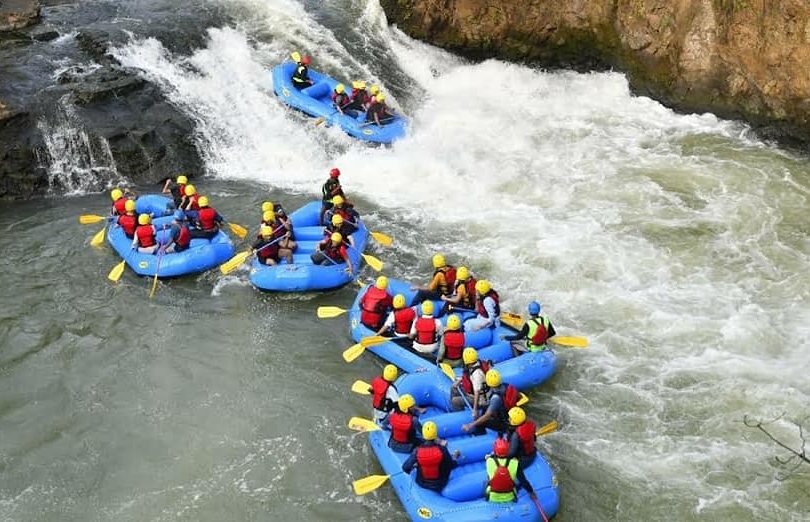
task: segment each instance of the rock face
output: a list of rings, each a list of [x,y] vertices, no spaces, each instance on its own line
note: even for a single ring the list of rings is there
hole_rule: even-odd
[[[3,0],[0,4],[0,31],[9,31],[23,28],[37,22],[39,17],[40,9],[40,2],[37,0]]]
[[[193,141],[194,124],[189,118],[169,104],[158,88],[141,78],[136,71],[122,67],[107,51],[111,36],[101,30],[83,30],[76,38],[89,66],[72,66],[59,76],[57,84],[40,89],[33,98],[15,104],[6,98],[4,108],[0,107],[0,198],[25,198],[46,193],[51,190],[100,189],[106,184],[124,177],[137,184],[151,184],[180,172],[193,173],[202,171],[202,162]]]
[[[765,136],[795,143],[810,143],[810,1],[798,0],[380,0],[389,20],[412,36],[476,59],[495,57],[547,67],[562,67],[580,70],[616,69],[625,73],[634,92],[651,97],[682,112],[711,112],[725,118],[746,120]]]

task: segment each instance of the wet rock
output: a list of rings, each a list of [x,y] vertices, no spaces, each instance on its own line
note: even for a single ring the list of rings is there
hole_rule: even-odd
[[[59,32],[54,30],[48,30],[32,34],[31,37],[33,40],[45,42],[54,40],[60,36]]]
[[[40,2],[37,0],[3,0],[0,4],[0,32],[17,30],[34,24],[39,21],[40,7]]]
[[[38,166],[36,152],[42,145],[41,139],[35,131],[36,126],[29,113],[15,110],[4,106],[0,101],[0,198],[18,197],[29,197],[36,194],[45,192],[49,186],[46,171]]]
[[[651,97],[681,112],[711,112],[720,116],[749,122],[764,135],[786,141],[810,142],[810,36],[810,3],[803,1],[733,0],[532,0],[380,0],[390,22],[412,36],[475,59],[494,57],[552,68],[569,68],[582,71],[616,69],[625,73],[634,92]]]

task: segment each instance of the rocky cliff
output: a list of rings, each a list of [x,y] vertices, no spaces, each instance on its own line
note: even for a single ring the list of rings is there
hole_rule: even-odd
[[[390,22],[412,36],[475,59],[494,57],[546,67],[582,70],[616,69],[625,73],[634,92],[651,97],[681,112],[711,112],[725,118],[746,120],[767,137],[794,144],[810,142],[810,1],[794,0],[380,0]]]

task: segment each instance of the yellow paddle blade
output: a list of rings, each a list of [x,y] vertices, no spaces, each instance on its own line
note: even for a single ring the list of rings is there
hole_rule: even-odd
[[[516,403],[517,406],[522,406],[528,402],[529,402],[529,399],[525,394],[521,392],[518,400]]]
[[[229,260],[224,263],[220,266],[221,274],[226,275],[232,272],[241,266],[252,253],[252,251],[245,251],[234,256]]]
[[[299,52],[298,51],[294,51],[290,53],[290,55],[293,61],[298,62],[300,62],[301,58],[301,56]]]
[[[116,283],[121,277],[124,271],[125,267],[125,260],[122,260],[119,264],[115,265],[108,275],[108,279]]]
[[[82,224],[94,224],[102,221],[106,219],[104,216],[96,215],[79,215],[79,222]]]
[[[524,321],[522,317],[518,314],[510,312],[506,312],[502,311],[500,317],[501,322],[515,329],[520,330],[523,326]]]
[[[369,336],[361,339],[360,344],[365,347],[375,346],[383,343],[392,339],[390,337],[378,336]]]
[[[558,422],[555,420],[540,428],[536,431],[536,435],[539,436],[550,434],[558,429]]]
[[[364,395],[370,395],[371,392],[369,391],[371,387],[370,384],[365,382],[361,380],[356,380],[352,385],[351,390],[356,393]]]
[[[243,239],[248,235],[248,230],[244,227],[240,225],[233,223],[228,223],[230,230],[237,236],[241,239]]]
[[[320,117],[316,119],[314,123],[315,126],[318,126],[324,123],[327,119],[326,117]]]
[[[441,369],[447,377],[451,379],[451,381],[455,381],[456,377],[452,368],[448,363],[440,363],[440,367]]]
[[[353,482],[353,489],[356,495],[364,495],[377,489],[385,483],[389,479],[390,475],[371,475],[357,480]]]
[[[572,347],[585,348],[589,345],[587,338],[582,337],[576,337],[572,336],[566,337],[559,337],[555,336],[548,341],[562,346]]]
[[[342,354],[345,361],[349,363],[353,361],[362,355],[365,350],[365,348],[362,344],[358,343],[346,349]]]
[[[383,270],[383,262],[379,259],[371,255],[366,254],[362,254],[363,257],[368,264],[368,265],[372,267],[375,271],[380,272]]]
[[[93,246],[98,246],[102,245],[104,241],[105,235],[106,225],[105,227],[95,234],[89,243]]]
[[[317,310],[317,314],[318,318],[333,318],[347,312],[348,310],[335,306],[319,306]]]
[[[371,231],[370,233],[371,237],[379,243],[384,246],[391,246],[394,240],[389,236],[385,234],[378,232]]]
[[[367,284],[367,283],[358,278],[355,281],[361,288],[366,286]]]
[[[379,426],[371,420],[358,417],[352,417],[349,422],[348,427],[353,430],[356,431],[364,432],[381,430],[380,426]]]

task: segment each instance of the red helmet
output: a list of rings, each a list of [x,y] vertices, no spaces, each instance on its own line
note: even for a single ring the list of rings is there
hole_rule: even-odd
[[[303,56],[301,59],[301,63],[305,65],[309,65],[311,60],[309,56]]]
[[[500,457],[506,457],[508,454],[510,445],[506,439],[499,437],[494,443],[493,449],[495,456]]]
[[[339,177],[340,175],[340,170],[337,168],[332,168],[330,172],[330,177],[335,178]]]

